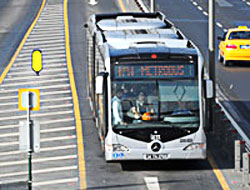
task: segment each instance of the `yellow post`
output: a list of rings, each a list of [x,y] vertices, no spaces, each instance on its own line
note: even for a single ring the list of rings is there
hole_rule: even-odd
[[[32,68],[36,73],[39,77],[39,72],[43,69],[42,60],[42,51],[38,49],[37,49],[33,51],[32,54]]]

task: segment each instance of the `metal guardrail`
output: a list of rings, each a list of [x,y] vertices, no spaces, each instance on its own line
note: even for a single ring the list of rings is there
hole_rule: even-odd
[[[246,149],[248,152],[249,154],[250,152],[250,140],[238,124],[233,117],[227,110],[223,105],[218,99],[216,99],[216,103],[220,106],[221,110],[225,113],[225,115],[230,122],[231,122],[232,126],[236,129],[238,133],[238,134],[243,138],[241,139],[245,141]]]

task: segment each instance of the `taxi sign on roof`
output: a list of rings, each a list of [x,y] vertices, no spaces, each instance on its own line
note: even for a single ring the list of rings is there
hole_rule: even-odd
[[[246,26],[238,26],[238,29],[248,29],[248,27]]]

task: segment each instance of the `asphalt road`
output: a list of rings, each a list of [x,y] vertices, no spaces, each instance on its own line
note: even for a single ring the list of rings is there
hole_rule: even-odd
[[[246,135],[250,138],[250,129],[249,125],[250,121],[248,114],[250,110],[250,84],[246,81],[250,81],[250,65],[235,62],[231,67],[225,67],[216,60],[216,71],[217,83],[225,96],[221,97],[217,97],[223,102],[226,103],[227,108],[232,113],[234,118],[242,128]],[[203,12],[208,12],[208,0],[195,0],[197,1],[189,0],[170,0],[166,1],[162,0],[160,1],[156,1],[156,9],[161,11],[167,15],[167,18],[171,20],[174,24],[180,28],[182,32],[198,46],[203,54],[207,63],[208,57],[208,28],[207,17]],[[250,1],[232,0],[215,0],[215,13],[216,11],[215,19],[222,27],[216,26],[216,36],[222,36],[223,30],[241,25],[246,25],[250,26],[250,7],[247,3]],[[216,59],[217,57],[219,41],[216,40]]]
[[[102,12],[115,12],[119,10],[116,4],[117,0],[101,0],[99,4],[95,6],[88,5],[86,0],[69,0],[69,14],[70,36],[72,60],[82,118],[85,156],[86,173],[88,189],[100,189],[104,190],[108,189],[137,190],[145,190],[146,188],[144,177],[158,177],[161,189],[168,190],[174,190],[178,189],[189,190],[219,190],[221,187],[214,174],[211,167],[207,161],[178,161],[156,162],[138,162],[106,163],[102,154],[95,126],[90,110],[86,89],[87,85],[86,64],[85,30],[83,26],[86,22],[89,15]],[[4,17],[12,20],[0,20],[0,25],[9,26],[5,32],[1,33],[0,40],[1,38],[0,46],[5,51],[0,50],[1,54],[1,69],[5,68],[18,43],[22,37],[40,5],[40,1],[23,1],[0,1],[0,18],[10,14],[6,13],[2,14],[10,5],[9,3],[23,2],[25,5],[18,4],[13,10],[20,9],[22,10],[12,17]],[[158,5],[167,16],[177,25],[198,45],[206,57],[207,38],[206,21],[206,17],[197,10],[189,1],[179,0],[162,1]],[[217,68],[227,71],[234,68],[225,69],[218,63]],[[246,68],[239,68],[246,71]]]
[[[38,0],[34,1],[30,0],[1,0],[0,3],[0,72],[1,74],[9,62],[10,59],[14,53],[17,47],[29,26],[34,19],[38,10],[40,7],[42,0]]]

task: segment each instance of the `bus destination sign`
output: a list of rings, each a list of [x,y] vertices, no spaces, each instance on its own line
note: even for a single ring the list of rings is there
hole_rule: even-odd
[[[192,78],[195,76],[195,72],[194,65],[192,64],[168,64],[162,65],[164,64],[157,64],[159,65],[153,64],[155,65],[115,65],[114,72],[114,77],[117,79],[130,79],[151,78]]]

